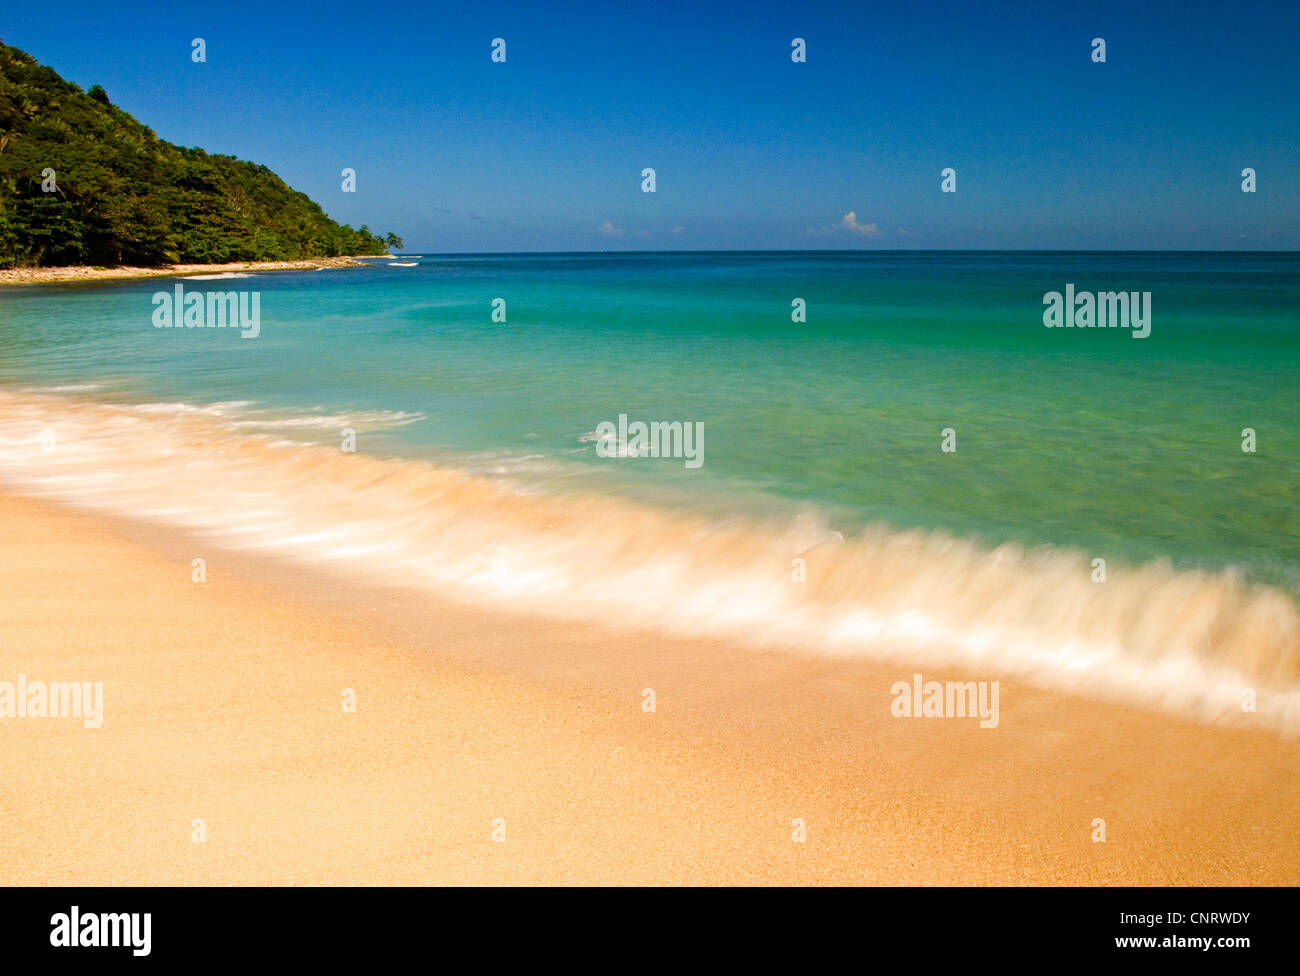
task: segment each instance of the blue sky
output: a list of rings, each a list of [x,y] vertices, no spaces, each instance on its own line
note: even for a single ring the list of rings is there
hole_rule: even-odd
[[[169,140],[264,163],[344,222],[402,234],[410,251],[774,248],[1115,248],[1296,249],[1300,244],[1300,5],[1294,2],[849,3],[673,2],[398,4],[101,3],[4,4],[0,36],[81,85],[102,84],[114,101]],[[957,193],[940,193],[942,168],[957,170]],[[342,168],[357,170],[357,193],[340,192]],[[807,63],[790,61],[793,37],[807,39]],[[1257,170],[1258,193],[1242,194],[1240,172]],[[1106,38],[1107,63],[1090,61],[1092,38]],[[640,192],[642,168],[656,169],[656,193]],[[205,38],[207,63],[192,63],[190,41]],[[506,63],[489,59],[495,37],[506,39]]]

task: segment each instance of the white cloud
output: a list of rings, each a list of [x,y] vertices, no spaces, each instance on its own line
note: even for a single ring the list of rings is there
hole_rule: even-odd
[[[623,230],[607,220],[600,225],[600,232],[604,235],[610,237],[619,237],[623,236]]]
[[[860,223],[855,211],[848,211],[841,220],[831,225],[822,227],[819,231],[810,227],[806,229],[809,236],[826,236],[845,231],[867,237],[877,237],[881,233],[876,223]]]
[[[875,223],[863,224],[859,222],[855,211],[849,211],[844,216],[839,224],[834,225],[836,229],[843,229],[866,236],[875,236],[879,234],[879,229]]]

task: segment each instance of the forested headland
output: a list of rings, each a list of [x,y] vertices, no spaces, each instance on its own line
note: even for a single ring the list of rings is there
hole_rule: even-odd
[[[289,260],[330,256],[378,254],[402,245],[400,238],[338,224],[305,194],[294,190],[266,166],[169,143],[110,101],[108,94],[98,84],[85,91],[18,48],[0,43],[0,267],[68,265],[118,266]]]

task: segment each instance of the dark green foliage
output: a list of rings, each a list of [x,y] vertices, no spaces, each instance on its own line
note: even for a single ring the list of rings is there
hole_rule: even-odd
[[[397,237],[386,238],[334,222],[304,194],[293,190],[265,166],[170,144],[110,102],[106,91],[96,84],[86,93],[19,49],[0,44],[0,268],[21,265],[145,265],[291,259],[384,252]],[[54,170],[57,192],[42,191],[43,172]]]

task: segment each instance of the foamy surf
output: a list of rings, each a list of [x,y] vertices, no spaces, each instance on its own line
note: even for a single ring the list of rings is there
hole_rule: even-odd
[[[224,420],[223,426],[230,430],[283,430],[306,429],[339,431],[351,427],[373,430],[405,426],[426,419],[426,414],[419,412],[372,410],[353,411],[345,413],[329,412],[321,408],[299,415],[287,416],[273,410],[256,406],[257,401],[235,400],[199,405],[177,402],[154,402],[131,405],[123,408],[140,414],[205,417]]]
[[[25,387],[19,388],[18,392],[35,393],[81,393],[97,391],[103,389],[102,384],[96,383],[81,383],[79,384],[69,384]]]
[[[0,477],[18,490],[106,512],[175,525],[228,548],[272,553],[380,583],[435,590],[449,596],[611,626],[711,636],[819,653],[868,656],[918,670],[957,666],[989,679],[1017,677],[1040,686],[1167,710],[1199,719],[1300,732],[1300,611],[1290,595],[1223,573],[1177,571],[1166,563],[1110,567],[1108,583],[1092,583],[1086,556],[1054,549],[988,548],[940,532],[896,531],[879,525],[846,539],[813,511],[783,526],[735,519],[725,524],[606,497],[527,494],[505,483],[416,461],[343,454],[337,448],[299,445],[242,427],[264,417],[247,402],[145,409],[26,394],[0,393]],[[1247,687],[1257,696],[1257,713],[1243,713],[1240,702]],[[375,411],[372,421],[402,423],[408,416]],[[797,559],[807,581],[795,582]]]

